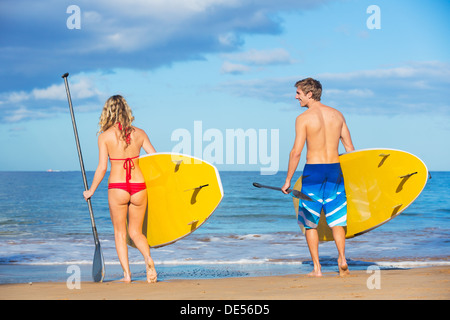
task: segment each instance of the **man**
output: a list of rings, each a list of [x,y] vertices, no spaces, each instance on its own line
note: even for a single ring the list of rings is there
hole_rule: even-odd
[[[291,180],[297,168],[305,142],[307,146],[306,162],[302,178],[302,192],[310,196],[314,201],[300,201],[299,208],[298,222],[306,228],[305,235],[314,266],[314,270],[308,275],[322,277],[319,260],[318,247],[319,242],[317,228],[322,208],[326,215],[327,222],[332,230],[339,256],[338,261],[339,270],[341,277],[349,274],[348,267],[345,256],[345,231],[347,211],[344,182],[340,165],[338,148],[340,140],[346,151],[353,151],[354,149],[349,130],[342,114],[335,109],[320,103],[322,88],[320,82],[311,78],[307,78],[296,83],[297,90],[296,95],[301,107],[307,107],[306,111],[297,117],[295,125],[296,135],[294,145],[290,154],[286,181],[282,189],[285,194],[291,184]]]

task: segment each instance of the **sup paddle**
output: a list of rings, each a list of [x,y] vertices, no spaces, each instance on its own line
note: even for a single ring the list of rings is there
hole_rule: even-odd
[[[302,200],[309,201],[313,201],[310,197],[297,190],[292,189],[288,189],[287,191],[288,193],[292,193],[293,196]],[[258,183],[253,183],[253,187],[254,186],[258,188],[263,188],[270,189],[274,190],[281,191],[281,188],[264,185],[262,185]]]
[[[92,275],[94,282],[102,282],[104,278],[105,272],[105,268],[103,256],[97,231],[95,223],[94,216],[91,203],[91,199],[87,200],[89,210],[92,228],[95,244],[95,251],[93,260],[93,264]],[[84,184],[85,190],[88,190],[88,185],[85,171],[77,129],[74,115],[70,93],[67,78],[70,73],[66,73],[61,77],[64,79],[66,91],[72,122],[76,143],[80,165]]]

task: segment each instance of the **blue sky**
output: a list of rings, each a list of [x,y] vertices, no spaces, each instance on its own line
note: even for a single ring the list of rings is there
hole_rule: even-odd
[[[76,148],[61,74],[70,72],[69,80],[86,169],[95,170],[97,163],[97,123],[104,102],[112,94],[122,94],[128,101],[136,118],[135,125],[146,130],[157,151],[170,152],[178,144],[170,138],[177,129],[185,129],[192,134],[192,154],[194,150],[194,121],[201,121],[203,133],[212,128],[226,136],[226,130],[278,130],[279,169],[285,171],[294,137],[294,120],[302,112],[295,98],[294,82],[310,76],[320,80],[324,88],[322,102],[341,110],[346,117],[356,148],[392,148],[404,150],[419,156],[431,170],[450,170],[450,49],[448,35],[450,28],[450,3],[446,1],[399,0],[395,1],[313,0],[148,0],[117,1],[3,0],[0,4],[0,142],[3,151],[0,160],[0,170],[79,170]],[[80,7],[80,29],[68,29],[66,22],[72,14],[65,11],[71,4]],[[372,14],[366,11],[371,4],[380,7],[380,29],[368,29],[366,22]],[[236,163],[217,164],[220,170],[258,170],[264,164]],[[203,149],[208,146],[209,141],[203,141]]]

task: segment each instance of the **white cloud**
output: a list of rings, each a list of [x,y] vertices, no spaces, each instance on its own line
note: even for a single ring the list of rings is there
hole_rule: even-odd
[[[47,118],[51,117],[51,116],[50,112],[45,112],[41,110],[31,110],[27,107],[26,107],[22,105],[15,109],[9,110],[8,110],[4,116],[4,121],[7,122],[13,123],[14,122],[19,122],[23,120],[30,119],[40,119]]]
[[[38,6],[34,0],[25,0],[19,1],[5,0],[1,2],[0,18],[6,28],[2,34],[2,44],[0,44],[0,74],[9,78],[15,77],[15,81],[2,83],[3,91],[19,91],[25,86],[23,81],[28,81],[28,88],[38,81],[47,85],[53,82],[55,70],[69,70],[73,73],[120,68],[143,69],[150,70],[179,61],[202,59],[204,55],[212,53],[230,52],[241,49],[244,37],[251,34],[280,34],[283,30],[279,13],[286,11],[295,12],[312,9],[336,0],[322,0],[318,1],[306,0],[161,0],[100,0],[96,1],[80,0],[76,3],[81,12],[81,30],[68,30],[65,21],[70,16],[65,12],[66,5],[57,0],[41,0]],[[248,52],[245,58],[252,64],[288,63],[290,56],[281,50],[270,52]],[[248,62],[229,61],[236,64],[245,64]],[[22,88],[16,85],[22,83]]]
[[[247,72],[251,70],[251,68],[245,65],[240,64],[236,64],[226,61],[225,61],[222,66],[221,71],[223,73],[227,73],[238,74]]]
[[[66,95],[64,86],[62,85],[52,85],[48,87],[43,89],[33,89],[30,96],[37,100],[43,99],[56,100],[61,100],[65,99]]]
[[[32,99],[37,100],[63,100],[67,99],[64,83],[58,85],[54,84],[46,88],[35,88],[29,93],[24,91],[12,92],[2,94],[0,102],[1,104],[10,103],[18,103]],[[99,96],[103,93],[96,88],[92,80],[88,78],[81,78],[77,81],[70,85],[71,96],[80,99],[84,99]]]
[[[29,99],[29,94],[24,91],[19,91],[17,92],[11,92],[5,95],[5,100],[3,101],[0,100],[0,104],[2,104],[8,102],[15,103],[19,103],[21,102]]]
[[[282,48],[274,48],[276,49],[263,50],[259,50],[253,49],[245,52],[228,54],[224,54],[223,57],[228,60],[237,61],[253,65],[258,65],[281,64],[291,64],[295,62],[291,57],[288,51]]]
[[[341,80],[370,79],[411,79],[415,77],[422,77],[427,78],[438,77],[445,80],[450,81],[450,65],[446,63],[435,61],[427,61],[423,62],[411,62],[405,66],[372,70],[364,70],[341,73],[322,73],[318,76],[322,79],[331,80]]]
[[[236,74],[247,72],[253,69],[249,66],[265,66],[272,65],[291,64],[295,62],[290,55],[289,52],[282,48],[274,48],[276,49],[260,50],[252,49],[248,51],[244,52],[235,53],[227,54],[223,54],[222,57],[227,60],[223,64],[221,72],[225,73],[229,73]],[[227,61],[229,60],[233,62]]]
[[[36,88],[28,92],[23,91],[11,92],[0,94],[0,107],[3,112],[0,118],[7,122],[18,122],[29,119],[38,119],[47,118],[64,109],[59,106],[61,101],[66,101],[67,98],[64,84],[54,84],[44,88]],[[81,100],[81,105],[77,105],[77,109],[83,111],[88,111],[92,109],[89,103],[90,100],[99,101],[104,99],[103,93],[97,88],[91,78],[76,75],[72,77],[73,81],[70,85],[70,90],[72,99]]]
[[[360,70],[344,73],[323,73],[312,76],[321,82],[323,87],[322,103],[334,105],[345,111],[360,114],[395,114],[425,112],[432,111],[436,113],[445,114],[450,114],[450,93],[448,89],[450,85],[450,64],[435,61],[431,62],[411,62],[405,65],[371,70]],[[299,106],[294,100],[295,94],[293,85],[303,77],[285,77],[283,78],[272,78],[232,81],[221,84],[220,89],[235,95],[255,98],[278,103],[282,102],[293,107]]]
[[[349,98],[354,97],[366,97],[364,98],[373,97],[375,93],[371,90],[366,88],[361,89],[359,88],[357,89],[351,89],[347,90],[337,89],[324,89],[323,91],[323,95],[326,96],[334,98],[337,97],[345,97]]]

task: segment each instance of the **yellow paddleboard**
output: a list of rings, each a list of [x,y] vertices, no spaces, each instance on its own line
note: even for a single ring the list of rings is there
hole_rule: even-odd
[[[351,238],[360,235],[380,226],[397,216],[409,206],[419,195],[425,187],[428,177],[428,170],[425,164],[417,157],[407,152],[390,149],[369,149],[345,153],[340,156],[341,167],[343,172],[347,199],[347,217],[346,238]],[[317,230],[321,241],[328,241],[333,240],[332,232],[325,221],[325,217],[322,211]],[[295,210],[298,218],[299,198],[293,198]],[[294,190],[301,190],[301,176],[294,186]],[[300,225],[304,234],[304,228]]]
[[[223,197],[223,190],[218,170],[212,165],[200,159],[185,155],[170,153],[157,153],[139,157],[139,165],[144,175],[148,196],[148,206],[142,232],[147,238],[149,246],[154,248],[165,246],[183,238],[199,228],[211,215],[218,206]],[[128,244],[134,246],[130,238],[127,238]]]

